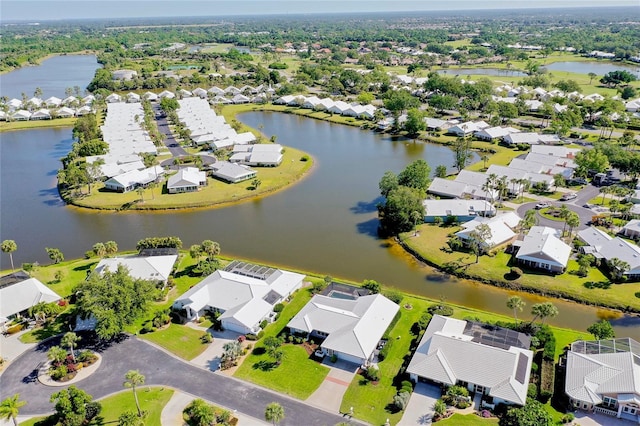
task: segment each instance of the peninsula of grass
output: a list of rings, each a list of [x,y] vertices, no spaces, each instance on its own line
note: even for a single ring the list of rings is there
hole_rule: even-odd
[[[143,424],[152,425],[157,425],[161,424],[161,415],[162,411],[173,395],[174,390],[162,387],[146,387],[137,389],[137,393],[141,409],[147,413]],[[125,412],[130,411],[137,412],[136,406],[133,394],[130,390],[125,390],[99,400],[102,407],[101,413],[88,424],[93,425],[117,424],[119,416]],[[51,417],[39,417],[20,422],[21,426],[44,426],[53,424]]]
[[[286,146],[281,166],[275,167],[257,168],[257,178],[261,181],[257,189],[250,180],[233,184],[223,182],[209,177],[206,185],[200,191],[175,194],[169,194],[166,189],[166,184],[161,188],[145,188],[141,194],[136,191],[121,193],[106,190],[102,183],[93,186],[90,196],[86,186],[82,189],[86,195],[76,198],[70,198],[68,193],[64,191],[60,194],[68,203],[78,207],[102,210],[129,210],[144,211],[220,207],[263,197],[294,184],[306,175],[312,166],[313,162],[312,158],[302,151]]]
[[[41,128],[69,128],[74,126],[76,119],[74,116],[69,118],[59,118],[48,120],[39,120],[0,122],[0,133],[10,131],[27,130]]]
[[[419,226],[419,237],[412,232],[401,234],[398,239],[401,245],[419,259],[440,269],[446,269],[459,276],[510,289],[573,300],[581,303],[605,307],[630,312],[640,312],[640,299],[634,295],[640,290],[640,283],[607,284],[608,278],[597,268],[591,267],[587,276],[583,278],[574,273],[580,268],[575,260],[570,259],[565,274],[553,275],[537,270],[522,268],[525,272],[522,276],[516,279],[511,279],[510,268],[511,255],[505,253],[501,250],[492,250],[496,254],[480,256],[479,263],[475,263],[475,254],[449,250],[447,243],[448,237],[460,229],[456,227],[445,227],[426,224]],[[455,264],[459,266],[452,269],[447,267]]]

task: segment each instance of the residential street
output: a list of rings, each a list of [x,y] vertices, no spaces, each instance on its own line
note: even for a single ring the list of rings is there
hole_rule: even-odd
[[[213,402],[255,418],[263,419],[265,406],[272,402],[279,402],[285,409],[285,418],[281,425],[335,425],[345,419],[340,415],[327,412],[293,399],[239,380],[198,368],[167,353],[133,336],[127,336],[120,342],[100,350],[103,357],[102,364],[91,377],[79,382],[76,386],[86,391],[96,399],[123,390],[124,375],[128,370],[137,369],[146,377],[145,386],[168,386]],[[58,342],[54,339],[29,350],[10,364],[0,377],[2,384],[0,391],[0,401],[18,392],[28,403],[21,410],[21,415],[42,415],[52,412],[52,405],[49,401],[50,395],[60,389],[43,385],[36,380],[33,373],[41,363],[46,362],[46,350]]]

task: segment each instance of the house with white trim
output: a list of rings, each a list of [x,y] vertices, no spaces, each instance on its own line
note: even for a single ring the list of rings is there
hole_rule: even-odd
[[[571,344],[571,349],[567,352],[565,390],[570,402],[576,409],[603,414],[631,421],[640,425],[640,343],[630,338],[619,338],[615,339],[592,341],[576,341]]]
[[[620,231],[623,236],[636,240],[640,239],[640,220],[634,218],[624,225]]]
[[[509,134],[514,133],[519,133],[521,130],[510,127],[503,127],[500,126],[496,127],[491,127],[476,131],[474,134],[474,136],[481,140],[490,141],[500,139]]]
[[[559,230],[553,228],[541,226],[533,226],[522,241],[516,241],[513,246],[517,248],[516,260],[520,263],[528,267],[540,269],[556,273],[563,273],[566,269],[571,251],[571,247],[565,243],[560,239]]]
[[[234,261],[224,270],[219,270],[208,276],[174,301],[172,308],[183,311],[189,320],[196,320],[208,312],[217,312],[221,314],[219,318],[224,329],[244,334],[256,334],[261,330],[260,323],[264,320],[272,321],[275,316],[273,309],[275,305],[282,302],[302,286],[304,275],[292,272]]]
[[[210,166],[211,170],[213,176],[230,183],[236,183],[251,179],[257,176],[257,172],[248,166],[224,161],[217,161]]]
[[[423,201],[423,205],[425,208],[425,216],[424,221],[427,223],[433,223],[438,216],[444,223],[449,218],[455,218],[457,222],[466,222],[480,216],[485,217],[490,217],[495,215],[497,210],[492,204],[484,200],[449,199],[435,200],[428,199]]]
[[[15,121],[27,121],[30,119],[31,115],[30,111],[24,110],[18,110],[11,115],[11,119]]]
[[[31,277],[22,271],[0,277],[0,324],[3,325],[10,319],[16,316],[23,314],[30,308],[40,303],[50,303],[59,301],[61,297],[37,279]]]
[[[557,135],[553,134],[540,134],[532,132],[521,132],[519,133],[512,133],[507,135],[503,137],[503,141],[509,145],[527,144],[531,145],[544,144],[557,144],[561,142]]]
[[[72,109],[68,107],[60,107],[56,112],[56,116],[60,118],[67,118],[74,117],[76,112]]]
[[[119,267],[123,267],[127,269],[129,276],[135,279],[141,279],[151,281],[158,285],[165,286],[172,273],[176,261],[178,257],[177,253],[175,254],[151,256],[138,255],[124,256],[109,258],[105,258],[100,261],[93,271],[101,276],[105,271],[116,272]]]
[[[52,118],[51,115],[50,111],[47,109],[40,109],[31,114],[31,115],[29,119],[32,120],[48,120]]]
[[[516,238],[517,234],[515,231],[521,220],[521,219],[515,212],[506,212],[490,218],[486,217],[477,217],[470,221],[462,224],[463,229],[454,234],[464,242],[470,241],[473,233],[477,227],[483,224],[487,225],[491,233],[491,237],[481,243],[486,250],[511,241]]]
[[[189,192],[194,192],[207,185],[207,180],[206,173],[194,167],[180,168],[177,173],[169,177],[167,184],[167,189],[170,194]]]
[[[113,177],[105,181],[105,188],[114,191],[124,193],[135,189],[140,186],[144,186],[156,180],[165,174],[165,170],[161,166],[157,165],[152,167],[141,170],[132,170],[122,174]]]
[[[358,297],[352,300],[320,295],[315,295],[291,320],[287,325],[292,334],[302,334],[315,341],[321,341],[320,350],[327,356],[335,356],[340,359],[361,365],[365,365],[373,360],[378,344],[399,310],[399,306],[381,294],[373,294]]]
[[[278,144],[254,144],[252,145],[235,145],[233,149],[233,153],[229,159],[229,162],[243,164],[256,167],[274,167],[281,164],[283,157],[283,147]]]
[[[434,314],[406,370],[414,382],[426,382],[450,386],[455,385],[462,385],[472,392],[480,393],[487,396],[493,404],[503,403],[511,405],[525,405],[533,357],[530,347],[530,337],[524,334],[509,329],[446,317]]]

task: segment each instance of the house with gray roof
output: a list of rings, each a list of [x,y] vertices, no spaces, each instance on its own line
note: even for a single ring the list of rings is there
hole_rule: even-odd
[[[479,216],[484,216],[488,217],[496,215],[496,209],[492,204],[484,200],[447,199],[441,200],[424,200],[423,205],[425,208],[425,222],[432,223],[439,217],[443,222],[450,218],[454,218],[458,222],[467,222]]]
[[[170,177],[167,182],[167,189],[169,193],[178,193],[199,191],[198,190],[202,187],[207,185],[207,178],[205,172],[193,167],[187,167],[181,169],[175,174]]]
[[[264,320],[271,320],[276,316],[273,312],[273,307],[287,298],[302,286],[304,275],[300,274],[242,262],[234,261],[223,270],[219,270],[208,276],[178,298],[173,304],[174,309],[183,310],[189,320],[196,320],[207,312],[217,312],[221,314],[219,318],[224,329],[244,334],[256,334],[261,330],[260,323]]]
[[[322,341],[320,348],[325,355],[331,356],[335,355],[340,359],[357,364],[364,365],[372,361],[381,338],[393,320],[399,309],[398,305],[380,294],[373,294],[350,299],[338,298],[316,294],[291,320],[287,325],[292,334],[303,334],[316,341]]]
[[[522,241],[516,241],[513,246],[517,248],[516,260],[520,263],[526,266],[533,268],[541,269],[556,273],[564,273],[571,253],[571,247],[565,243],[560,238],[559,231],[553,228],[541,226],[533,226]]]
[[[4,325],[9,319],[22,314],[30,308],[40,303],[51,303],[60,300],[60,296],[37,279],[32,277],[21,271],[0,277],[0,325]]]
[[[522,405],[526,403],[527,393],[533,356],[530,350],[530,339],[527,335],[499,327],[434,315],[429,324],[406,370],[414,382],[422,381],[445,385],[463,385],[471,391],[485,395],[495,404],[500,403]]]
[[[256,167],[274,167],[281,164],[283,157],[283,149],[281,145],[277,144],[255,144],[251,145],[238,145],[234,146],[232,155],[229,159],[230,162],[238,163]]]
[[[172,272],[178,257],[176,253],[166,255],[149,256],[139,255],[125,256],[102,259],[95,268],[94,272],[101,275],[106,271],[116,272],[119,266],[125,267],[132,278],[148,280],[160,285],[165,286]]]
[[[601,252],[603,246],[613,239],[607,233],[595,227],[591,226],[577,232],[577,238],[586,244],[579,249],[586,254],[591,254],[598,258],[604,258]]]
[[[483,248],[489,249],[513,240],[517,234],[515,230],[522,219],[515,212],[507,212],[491,218],[483,217],[477,217],[466,223],[462,224],[463,229],[454,234],[464,242],[470,241],[474,232],[478,226],[483,224],[488,226],[491,235],[487,240],[482,242]]]
[[[567,352],[565,391],[572,405],[577,409],[599,413],[631,421],[640,425],[640,343],[630,338],[620,338],[616,339],[591,341],[577,341],[571,344],[571,350]]]
[[[623,226],[620,232],[623,236],[636,240],[640,239],[640,220],[636,219],[633,219]]]
[[[601,253],[606,260],[610,261],[615,258],[627,263],[628,269],[623,270],[623,274],[629,279],[635,280],[640,279],[640,247],[637,245],[630,242],[619,237],[615,237],[602,246]]]
[[[230,183],[237,183],[254,178],[257,174],[257,172],[248,166],[224,161],[217,161],[210,166],[212,175],[220,179]]]

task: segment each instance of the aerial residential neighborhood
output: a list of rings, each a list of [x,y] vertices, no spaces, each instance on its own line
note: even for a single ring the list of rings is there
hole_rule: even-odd
[[[632,0],[530,3],[487,1],[482,7],[458,0],[438,6],[427,2],[167,2],[119,5],[107,2],[25,2],[3,1],[0,66],[0,234],[0,425],[420,425],[527,426],[640,424],[640,154],[640,32],[636,5]]]

